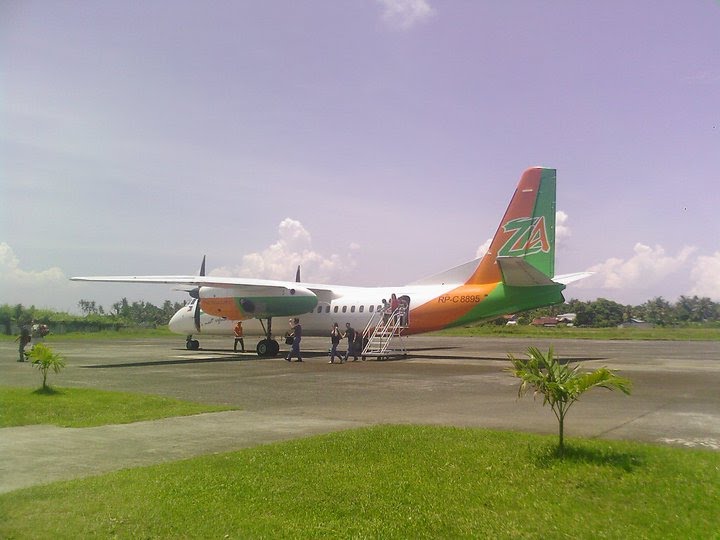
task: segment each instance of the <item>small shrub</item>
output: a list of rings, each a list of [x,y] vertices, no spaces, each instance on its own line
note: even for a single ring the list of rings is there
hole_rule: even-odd
[[[65,366],[65,362],[63,357],[59,353],[55,353],[51,348],[43,344],[36,344],[29,353],[29,357],[33,365],[39,369],[43,377],[42,390],[48,391],[47,378],[48,372],[52,369],[55,373],[59,373]]]

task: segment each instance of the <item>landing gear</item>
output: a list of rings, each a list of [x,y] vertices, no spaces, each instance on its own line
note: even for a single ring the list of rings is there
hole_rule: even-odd
[[[198,340],[192,339],[193,335],[188,335],[186,339],[186,349],[189,350],[199,350],[200,345]]]
[[[272,336],[272,318],[267,318],[267,327],[266,329],[261,318],[259,319],[263,328],[266,337],[257,344],[256,351],[259,357],[275,357],[279,352],[280,348],[279,344]]]
[[[279,352],[280,347],[278,342],[273,339],[262,339],[258,344],[256,348],[257,354],[262,357],[272,357],[276,356]]]

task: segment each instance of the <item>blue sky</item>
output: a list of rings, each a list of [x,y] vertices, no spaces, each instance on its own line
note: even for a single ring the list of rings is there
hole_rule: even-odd
[[[123,297],[155,301],[185,298],[163,287],[69,283],[72,275],[194,273],[204,253],[212,273],[291,279],[299,263],[305,280],[364,285],[403,284],[471,259],[494,231],[520,175],[530,165],[558,168],[558,273],[592,270],[596,275],[567,289],[566,297],[638,303],[659,295],[673,301],[681,294],[708,296],[720,302],[720,39],[720,3],[712,0],[579,2],[393,0],[278,2],[41,2],[9,0],[0,9],[0,302],[75,310],[78,299],[93,299],[107,306]]]

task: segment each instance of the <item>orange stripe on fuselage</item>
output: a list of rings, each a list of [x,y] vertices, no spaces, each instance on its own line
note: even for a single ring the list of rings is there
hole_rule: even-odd
[[[447,327],[464,316],[486,298],[496,287],[498,283],[478,285],[463,285],[435,298],[416,308],[411,309],[409,319],[410,327],[406,333],[412,334],[438,330]]]

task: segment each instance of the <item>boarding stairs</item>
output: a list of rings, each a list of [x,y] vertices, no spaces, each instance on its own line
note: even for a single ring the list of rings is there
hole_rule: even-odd
[[[364,347],[362,353],[363,358],[369,356],[386,359],[392,357],[407,356],[407,351],[404,344],[402,333],[407,327],[407,315],[405,306],[401,306],[391,313],[380,310],[374,313],[363,331],[363,339]]]

